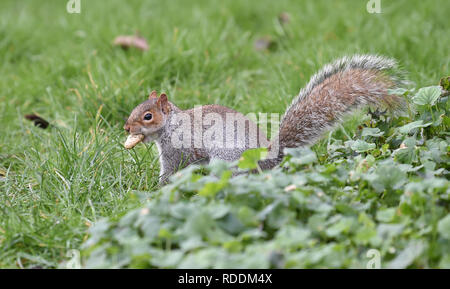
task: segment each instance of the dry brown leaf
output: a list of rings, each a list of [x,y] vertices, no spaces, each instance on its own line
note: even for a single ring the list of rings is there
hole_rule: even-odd
[[[290,18],[291,18],[289,13],[285,12],[283,12],[279,14],[278,19],[281,24],[288,24],[290,22]]]
[[[120,46],[124,49],[128,49],[129,47],[133,47],[142,51],[147,51],[149,48],[148,44],[145,38],[142,37],[137,35],[120,35],[122,36],[117,36],[114,40],[113,44],[119,46]]]
[[[25,115],[25,118],[31,121],[33,121],[34,125],[43,129],[45,129],[49,126],[49,122],[44,119],[41,117],[35,114],[27,114],[29,115]]]

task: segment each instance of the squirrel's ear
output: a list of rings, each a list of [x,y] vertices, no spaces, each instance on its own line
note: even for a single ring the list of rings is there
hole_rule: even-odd
[[[157,104],[165,114],[169,113],[171,109],[169,104],[168,99],[166,94],[162,93],[158,99],[157,102]]]
[[[154,89],[149,95],[148,99],[149,97],[149,99],[156,98],[157,98],[157,93]]]

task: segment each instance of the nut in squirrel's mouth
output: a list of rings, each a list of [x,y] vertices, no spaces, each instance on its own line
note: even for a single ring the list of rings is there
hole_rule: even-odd
[[[124,142],[124,147],[127,149],[131,149],[139,143],[144,139],[144,135],[142,134],[138,134],[136,135],[130,134],[127,139],[125,143]]]

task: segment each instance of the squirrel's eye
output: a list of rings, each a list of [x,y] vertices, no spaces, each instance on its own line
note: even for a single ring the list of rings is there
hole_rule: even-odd
[[[152,118],[152,114],[151,113],[147,113],[146,115],[145,113],[144,119],[147,120],[151,120]]]

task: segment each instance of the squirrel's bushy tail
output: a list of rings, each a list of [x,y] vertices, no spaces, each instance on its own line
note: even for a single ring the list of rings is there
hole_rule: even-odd
[[[395,60],[373,55],[356,55],[351,57],[344,57],[324,67],[312,77],[307,86],[303,88],[287,110],[281,121],[279,134],[270,142],[269,151],[277,149],[278,157],[261,161],[260,166],[264,169],[272,167],[279,163],[283,155],[283,149],[307,145],[314,142],[328,129],[332,127],[346,114],[357,108],[367,105],[382,106],[392,109],[402,109],[404,101],[402,97],[389,94],[388,89],[396,88],[404,83],[400,74],[397,69],[397,64]]]

